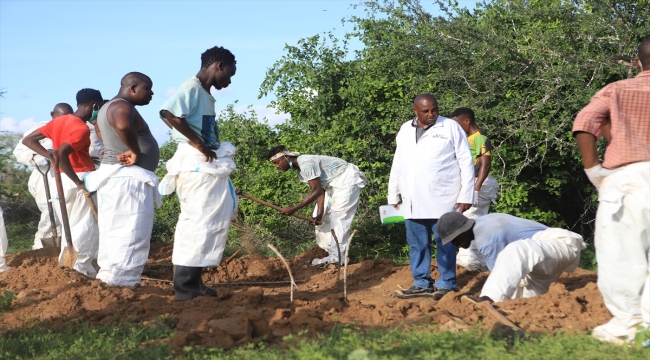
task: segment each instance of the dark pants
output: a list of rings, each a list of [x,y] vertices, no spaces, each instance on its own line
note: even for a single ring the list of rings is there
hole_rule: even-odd
[[[457,287],[456,278],[456,259],[457,247],[450,242],[444,246],[436,230],[436,226],[438,219],[405,219],[407,242],[409,246],[409,256],[411,269],[414,280],[413,285],[423,288],[432,288],[433,282],[430,273],[431,259],[432,255],[431,242],[432,234],[437,247],[437,262],[439,271],[441,275],[435,282],[436,289],[454,289]]]

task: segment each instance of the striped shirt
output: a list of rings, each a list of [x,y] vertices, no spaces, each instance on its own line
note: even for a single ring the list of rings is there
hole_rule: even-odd
[[[611,121],[611,142],[606,148],[604,161],[602,166],[609,169],[617,168],[627,164],[650,160],[650,70],[639,73],[635,78],[619,81],[609,84],[595,94],[590,103],[577,115],[573,127],[573,132],[586,132],[598,137],[601,133],[601,126]]]

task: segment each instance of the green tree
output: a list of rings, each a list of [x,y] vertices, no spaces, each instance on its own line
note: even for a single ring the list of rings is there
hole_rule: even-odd
[[[501,184],[499,203],[492,209],[558,226],[567,226],[588,236],[595,208],[595,193],[583,173],[571,133],[573,118],[596,91],[606,84],[636,74],[631,64],[636,45],[648,34],[649,1],[612,2],[608,1],[573,2],[551,1],[489,1],[478,4],[474,12],[459,8],[453,3],[438,3],[446,16],[433,16],[415,1],[368,1],[366,16],[349,18],[355,29],[342,42],[329,34],[302,39],[296,46],[286,46],[286,54],[267,73],[259,95],[274,93],[278,100],[272,105],[291,115],[291,121],[277,128],[281,142],[297,150],[341,157],[360,166],[370,179],[368,187],[363,191],[357,226],[362,229],[362,239],[371,248],[398,243],[391,240],[399,233],[380,228],[376,212],[379,205],[385,202],[386,186],[394,148],[394,137],[400,125],[412,117],[412,100],[418,93],[431,92],[438,97],[442,114],[449,114],[455,107],[468,106],[476,111],[479,124],[491,137],[494,145],[493,172]],[[358,38],[365,47],[351,55],[347,48],[347,39]]]

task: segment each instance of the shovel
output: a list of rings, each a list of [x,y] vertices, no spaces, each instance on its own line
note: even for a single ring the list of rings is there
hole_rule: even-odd
[[[59,200],[64,231],[67,245],[64,249],[61,257],[58,264],[70,268],[74,268],[78,255],[78,253],[74,248],[72,242],[67,210],[59,166],[59,155],[58,150],[55,150],[49,153],[49,157],[54,169],[54,174]]]
[[[49,181],[47,175],[50,169],[50,164],[48,161],[47,168],[44,173],[39,166],[36,166],[37,170],[42,174],[45,188],[45,192],[47,200],[48,210],[51,223],[52,238],[42,239],[42,243],[44,247],[60,247],[61,243],[60,240],[61,240],[56,229],[55,217],[51,201],[51,195],[49,185]]]
[[[282,211],[281,207],[275,205],[254,197],[249,194],[244,192],[239,189],[235,189],[235,194],[240,195],[246,198],[254,201],[265,206],[269,207],[278,211]],[[315,224],[314,223],[313,219],[308,218],[294,213],[294,214],[290,215],[292,216],[299,219],[307,221],[313,224]],[[315,225],[319,225],[322,223],[317,221]]]

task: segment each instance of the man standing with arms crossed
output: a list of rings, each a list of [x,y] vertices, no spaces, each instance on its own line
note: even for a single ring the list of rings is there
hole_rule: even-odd
[[[415,118],[403,124],[396,138],[397,145],[391,169],[388,190],[388,203],[402,210],[404,214],[411,270],[414,278],[414,283],[409,289],[396,291],[394,295],[401,298],[430,297],[438,300],[448,293],[456,289],[456,248],[452,243],[443,244],[436,231],[436,223],[442,214],[452,211],[464,212],[473,204],[474,166],[466,135],[460,125],[453,120],[440,116],[436,98],[431,94],[421,94],[414,99],[414,108]],[[434,285],[430,275],[431,253],[431,238],[433,234],[437,248],[437,264],[441,275]],[[403,203],[398,206],[400,194]]]
[[[592,336],[600,340],[620,344],[634,340],[638,327],[650,329],[650,38],[646,38],[638,47],[638,59],[633,60],[641,71],[636,77],[611,83],[596,93],[589,103],[577,116],[572,130],[582,156],[584,168],[589,179],[597,188],[599,195],[599,204],[596,217],[595,244],[598,267],[598,286],[603,296],[605,304],[614,317],[608,322],[593,329]],[[611,140],[606,149],[603,164],[598,157],[596,143],[601,126],[611,121]]]
[[[148,256],[154,217],[154,202],[160,204],[160,197],[157,190],[158,179],[154,172],[159,162],[159,147],[147,124],[135,107],[149,104],[153,95],[151,78],[141,73],[131,72],[122,78],[119,94],[101,108],[97,120],[104,142],[104,155],[100,168],[86,178],[86,185],[90,191],[97,189],[98,197],[99,248],[98,257],[99,271],[96,277],[110,285],[131,286],[142,283],[140,277]]]
[[[175,266],[174,277],[175,301],[184,301],[200,296],[217,296],[216,290],[207,288],[201,278],[203,267],[214,267],[220,264],[226,243],[232,215],[236,208],[235,193],[228,174],[236,167],[231,157],[236,150],[230,143],[220,142],[214,105],[216,100],[210,93],[211,87],[220,90],[228,86],[236,71],[235,57],[230,51],[222,47],[214,47],[201,54],[201,69],[197,74],[182,84],[177,91],[164,103],[160,112],[161,117],[172,130],[172,139],[179,143],[176,153],[167,163],[168,174],[160,183],[161,194],[167,195],[175,190],[179,198],[181,210],[176,228],[172,261]]]
[[[23,144],[42,156],[47,157],[49,152],[39,143],[46,137],[52,140],[54,149],[59,151],[60,160],[59,167],[67,176],[61,177],[65,198],[73,247],[78,251],[78,256],[73,268],[83,274],[94,277],[97,273],[91,262],[96,255],[98,243],[98,232],[97,223],[86,200],[87,192],[85,188],[83,179],[87,173],[95,170],[95,166],[89,154],[90,140],[90,132],[87,126],[86,122],[95,117],[103,103],[103,99],[99,90],[89,89],[82,89],[76,94],[77,106],[77,111],[69,115],[65,115],[55,118],[45,125],[23,139]],[[64,231],[61,243],[61,257],[67,244]]]

